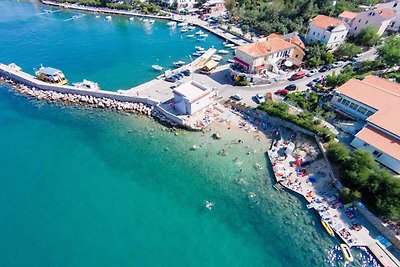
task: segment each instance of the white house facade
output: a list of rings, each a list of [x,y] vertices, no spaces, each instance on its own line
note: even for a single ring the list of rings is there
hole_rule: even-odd
[[[188,82],[180,85],[173,90],[174,96],[174,105],[176,112],[180,115],[194,115],[208,107],[213,104],[215,96],[215,91],[206,87],[195,82]]]
[[[333,18],[323,15],[319,15],[314,18],[310,24],[306,34],[306,42],[311,43],[316,41],[320,41],[326,45],[328,49],[334,50],[338,48],[345,40],[348,32],[348,25],[344,21]]]

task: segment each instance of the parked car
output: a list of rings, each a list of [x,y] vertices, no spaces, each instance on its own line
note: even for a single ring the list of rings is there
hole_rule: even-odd
[[[255,98],[260,105],[262,103],[265,102],[265,97],[261,94],[257,94],[256,93]]]
[[[316,69],[313,69],[309,71],[306,76],[309,77],[316,75],[318,72]]]
[[[344,66],[345,62],[343,61],[338,61],[332,64],[333,69],[334,68],[340,67]]]
[[[265,97],[265,101],[273,101],[272,93],[271,92],[267,92]]]
[[[360,61],[362,57],[362,54],[358,54],[351,59],[354,61]]]
[[[239,94],[235,94],[231,96],[231,99],[239,101],[240,101],[244,98]]]
[[[285,89],[289,91],[295,91],[297,89],[297,85],[293,84],[291,84],[285,87]]]
[[[300,72],[297,72],[291,76],[291,80],[294,80],[303,79],[301,78],[305,77],[306,73],[302,71],[298,71]]]
[[[325,72],[331,69],[331,66],[327,65],[322,66],[319,70],[319,72]]]
[[[188,69],[185,70],[181,72],[186,76],[190,76],[191,74],[190,70]]]
[[[275,94],[283,96],[285,96],[290,92],[288,90],[284,89],[278,89],[275,93]]]
[[[306,85],[311,87],[315,86],[318,82],[319,84],[321,80],[321,78],[317,77],[319,78],[316,78],[311,81]]]
[[[173,76],[169,77],[168,77],[164,80],[166,81],[174,83],[177,81],[177,78]]]

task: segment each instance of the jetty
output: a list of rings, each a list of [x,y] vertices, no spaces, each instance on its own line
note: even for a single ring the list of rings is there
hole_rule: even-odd
[[[282,187],[292,192],[299,194],[309,203],[307,207],[316,211],[320,217],[328,223],[339,238],[350,247],[365,247],[372,253],[382,266],[389,267],[400,267],[399,260],[393,255],[381,244],[376,239],[372,237],[369,231],[364,225],[369,223],[357,210],[365,208],[361,203],[345,205],[339,200],[337,187],[340,187],[339,182],[332,177],[331,167],[324,157],[318,157],[321,146],[305,141],[297,142],[298,146],[294,144],[295,140],[288,140],[278,139],[267,152],[273,171],[277,183]]]

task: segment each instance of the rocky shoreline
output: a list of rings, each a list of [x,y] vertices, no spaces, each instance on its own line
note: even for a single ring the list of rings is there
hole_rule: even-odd
[[[49,90],[42,90],[19,83],[7,78],[0,76],[0,83],[5,83],[9,85],[18,93],[22,95],[38,99],[39,100],[45,100],[52,103],[60,103],[65,104],[80,105],[88,107],[106,109],[115,110],[121,112],[133,113],[136,114],[143,115],[156,120],[163,124],[173,128],[174,129],[180,126],[167,118],[152,106],[142,103],[125,102],[103,97],[101,98],[70,93],[61,93]]]

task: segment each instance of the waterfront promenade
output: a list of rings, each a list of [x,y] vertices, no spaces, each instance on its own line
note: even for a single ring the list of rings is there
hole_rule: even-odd
[[[277,140],[270,150],[267,151],[277,183],[285,188],[302,196],[309,203],[308,208],[313,209],[318,213],[321,218],[328,222],[336,234],[340,239],[351,247],[367,247],[375,257],[383,266],[388,267],[400,266],[399,261],[382,245],[374,238],[369,230],[365,225],[369,225],[366,219],[357,212],[357,206],[345,205],[341,202],[338,196],[339,191],[335,187],[338,182],[334,178],[330,170],[329,163],[324,158],[317,157],[321,152],[316,144],[311,146],[310,142],[297,141],[295,136],[292,141],[281,139]]]

